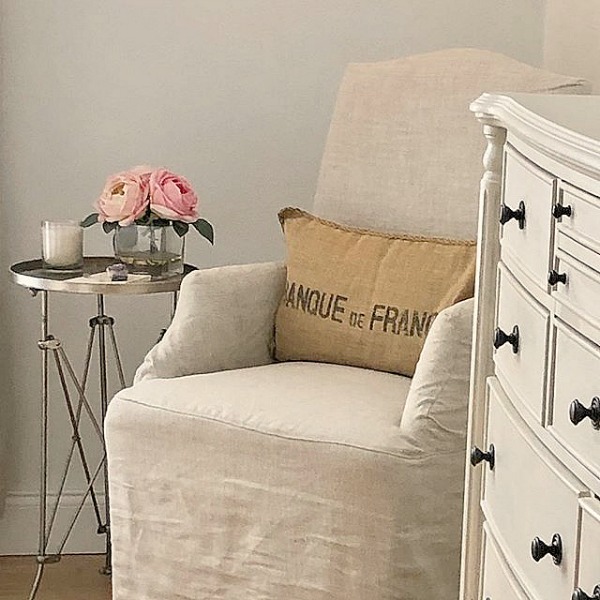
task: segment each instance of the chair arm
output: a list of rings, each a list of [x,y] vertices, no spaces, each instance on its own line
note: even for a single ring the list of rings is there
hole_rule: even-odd
[[[279,263],[256,264],[222,267],[192,272],[182,282],[178,304],[174,318],[163,338],[147,355],[135,375],[134,383],[147,379],[166,378],[267,364],[272,362],[274,315],[284,289],[286,272],[284,264]]]
[[[466,434],[468,398],[469,392],[474,300],[472,298],[458,303],[441,311],[435,320],[430,330],[421,353],[410,388],[400,424],[400,431],[405,438],[422,450],[434,447],[438,449],[453,447],[463,447]]]

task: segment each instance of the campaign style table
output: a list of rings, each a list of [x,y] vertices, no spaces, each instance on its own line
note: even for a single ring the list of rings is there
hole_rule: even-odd
[[[99,463],[92,468],[87,458],[84,441],[80,435],[81,418],[86,414],[104,449],[103,425],[108,403],[108,338],[121,388],[127,386],[115,334],[115,319],[105,314],[105,295],[142,295],[160,293],[173,293],[171,319],[176,308],[179,288],[183,277],[196,268],[185,264],[183,273],[158,278],[130,275],[127,281],[113,283],[106,273],[106,268],[115,263],[114,257],[85,257],[82,271],[62,271],[43,268],[41,260],[19,262],[10,267],[13,282],[30,290],[33,296],[41,296],[41,338],[37,344],[42,353],[41,368],[42,373],[41,402],[39,517],[39,538],[37,560],[38,565],[29,600],[36,596],[46,564],[58,562],[72,530],[87,499],[91,499],[98,527],[97,533],[105,535],[106,546],[104,574],[111,575],[111,545],[108,479],[105,448]],[[88,320],[90,328],[82,375],[77,377],[61,339],[50,333],[49,314],[49,292],[95,295],[97,300],[97,314]],[[53,507],[48,507],[48,427],[49,377],[51,361],[55,366],[72,430],[72,439]],[[56,551],[49,552],[49,541],[70,467],[76,457],[80,460],[87,486],[77,507],[63,534]],[[99,362],[100,420],[96,415],[86,395],[91,357],[96,346]],[[100,508],[94,485],[101,475],[104,481],[104,511]],[[68,383],[76,392],[74,399]]]

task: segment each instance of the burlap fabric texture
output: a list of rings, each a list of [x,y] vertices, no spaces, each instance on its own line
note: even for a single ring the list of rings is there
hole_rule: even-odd
[[[412,376],[426,336],[434,319],[442,309],[473,295],[476,254],[476,242],[398,234],[385,234],[344,226],[321,219],[297,208],[284,208],[279,214],[287,248],[287,278],[285,290],[276,314],[275,359],[280,360],[305,360],[357,366]]]

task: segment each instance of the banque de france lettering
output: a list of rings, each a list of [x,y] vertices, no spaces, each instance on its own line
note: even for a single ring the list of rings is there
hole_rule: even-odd
[[[324,292],[292,282],[286,281],[285,306],[300,310],[311,315],[334,321],[340,323],[344,322],[341,317],[346,311],[345,304],[348,300],[346,296]]]
[[[346,296],[316,289],[296,282],[287,281],[284,299],[285,307],[301,311],[312,316],[330,320],[340,324],[344,323],[351,327],[398,335],[425,337],[438,313],[432,313],[382,304],[373,304],[368,311],[362,312],[349,309],[348,304],[351,300]]]

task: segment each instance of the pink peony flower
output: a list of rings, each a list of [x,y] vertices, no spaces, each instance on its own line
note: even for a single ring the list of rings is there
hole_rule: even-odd
[[[103,192],[95,204],[98,214],[98,222],[117,222],[123,226],[131,225],[136,219],[143,214],[148,205],[149,175],[146,171],[141,171],[146,167],[138,167],[129,171],[125,171],[111,176],[107,180]]]
[[[165,169],[159,169],[151,172],[149,184],[150,188],[150,210],[161,218],[189,223],[195,222],[198,218],[197,208],[198,199],[189,182],[184,178]]]
[[[149,184],[150,175],[153,170],[153,167],[146,165],[139,165],[130,169],[129,172],[134,173],[140,177],[145,183]]]

